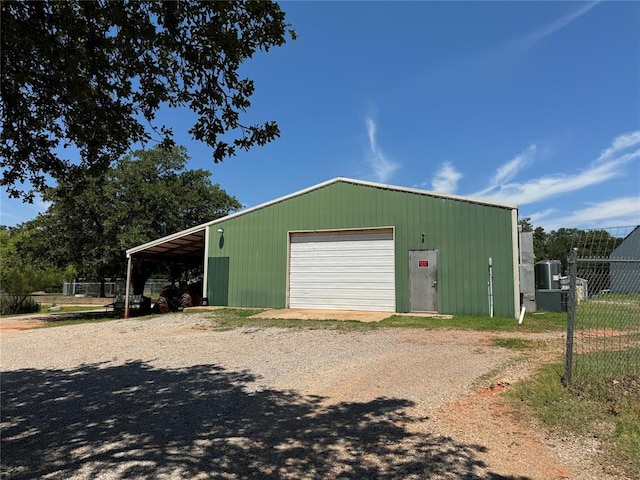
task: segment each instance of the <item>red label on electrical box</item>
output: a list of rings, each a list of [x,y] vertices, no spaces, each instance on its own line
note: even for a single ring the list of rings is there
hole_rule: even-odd
[[[428,267],[428,260],[419,260],[419,267]]]

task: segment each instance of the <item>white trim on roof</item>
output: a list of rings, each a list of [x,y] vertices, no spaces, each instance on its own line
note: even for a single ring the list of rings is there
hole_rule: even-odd
[[[515,209],[519,208],[515,205],[508,204],[470,197],[452,194],[448,194],[425,190],[391,185],[384,184],[341,177],[338,177],[332,181],[341,181],[354,184],[403,192],[419,194],[427,196],[439,197],[447,199],[451,199],[469,202],[470,203],[482,204],[490,206],[495,206],[510,209]]]
[[[327,186],[336,183],[340,182],[389,190],[462,201],[490,206],[494,206],[513,210],[517,209],[517,206],[463,196],[441,193],[425,190],[390,185],[342,177],[337,177],[304,189],[223,217],[155,240],[126,250],[126,257],[154,246],[203,230],[210,226],[220,223],[287,200]]]

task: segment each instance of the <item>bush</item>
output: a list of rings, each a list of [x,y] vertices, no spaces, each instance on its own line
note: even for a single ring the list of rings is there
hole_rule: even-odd
[[[1,309],[3,313],[8,314],[28,313],[26,310],[34,308],[33,304],[37,304],[31,297],[31,292],[45,290],[53,285],[60,284],[64,274],[61,270],[52,267],[46,268],[40,268],[31,264],[25,263],[20,259],[15,256],[9,256],[0,260],[0,288],[5,295],[2,299],[2,305]]]
[[[10,295],[4,295],[0,297],[0,315],[35,313],[40,311],[40,304],[30,297],[23,299],[22,297]]]

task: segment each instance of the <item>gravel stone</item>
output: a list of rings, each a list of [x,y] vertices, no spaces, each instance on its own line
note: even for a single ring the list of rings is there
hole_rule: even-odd
[[[456,420],[455,406],[476,405],[478,378],[490,381],[492,372],[504,372],[519,354],[493,345],[486,333],[445,330],[393,329],[352,332],[318,329],[240,328],[228,331],[215,330],[214,313],[197,313],[1,333],[2,432],[1,473],[6,479],[215,479],[322,479],[326,478],[439,479],[546,479],[550,470],[564,476],[564,462],[539,440],[542,456],[537,459],[556,468],[521,472],[488,438],[484,426],[499,429],[514,428],[510,420],[486,413],[487,419],[459,415],[469,426],[468,430]],[[571,478],[591,480],[576,471]]]

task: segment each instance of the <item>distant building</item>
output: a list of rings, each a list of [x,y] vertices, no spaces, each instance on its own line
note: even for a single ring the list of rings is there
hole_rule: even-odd
[[[579,304],[582,301],[588,300],[588,282],[585,278],[576,277],[576,300]],[[560,278],[561,290],[564,291],[570,291],[570,276],[565,276]]]
[[[610,291],[613,293],[633,293],[640,292],[640,226],[637,226],[611,254],[610,276],[611,282]]]

